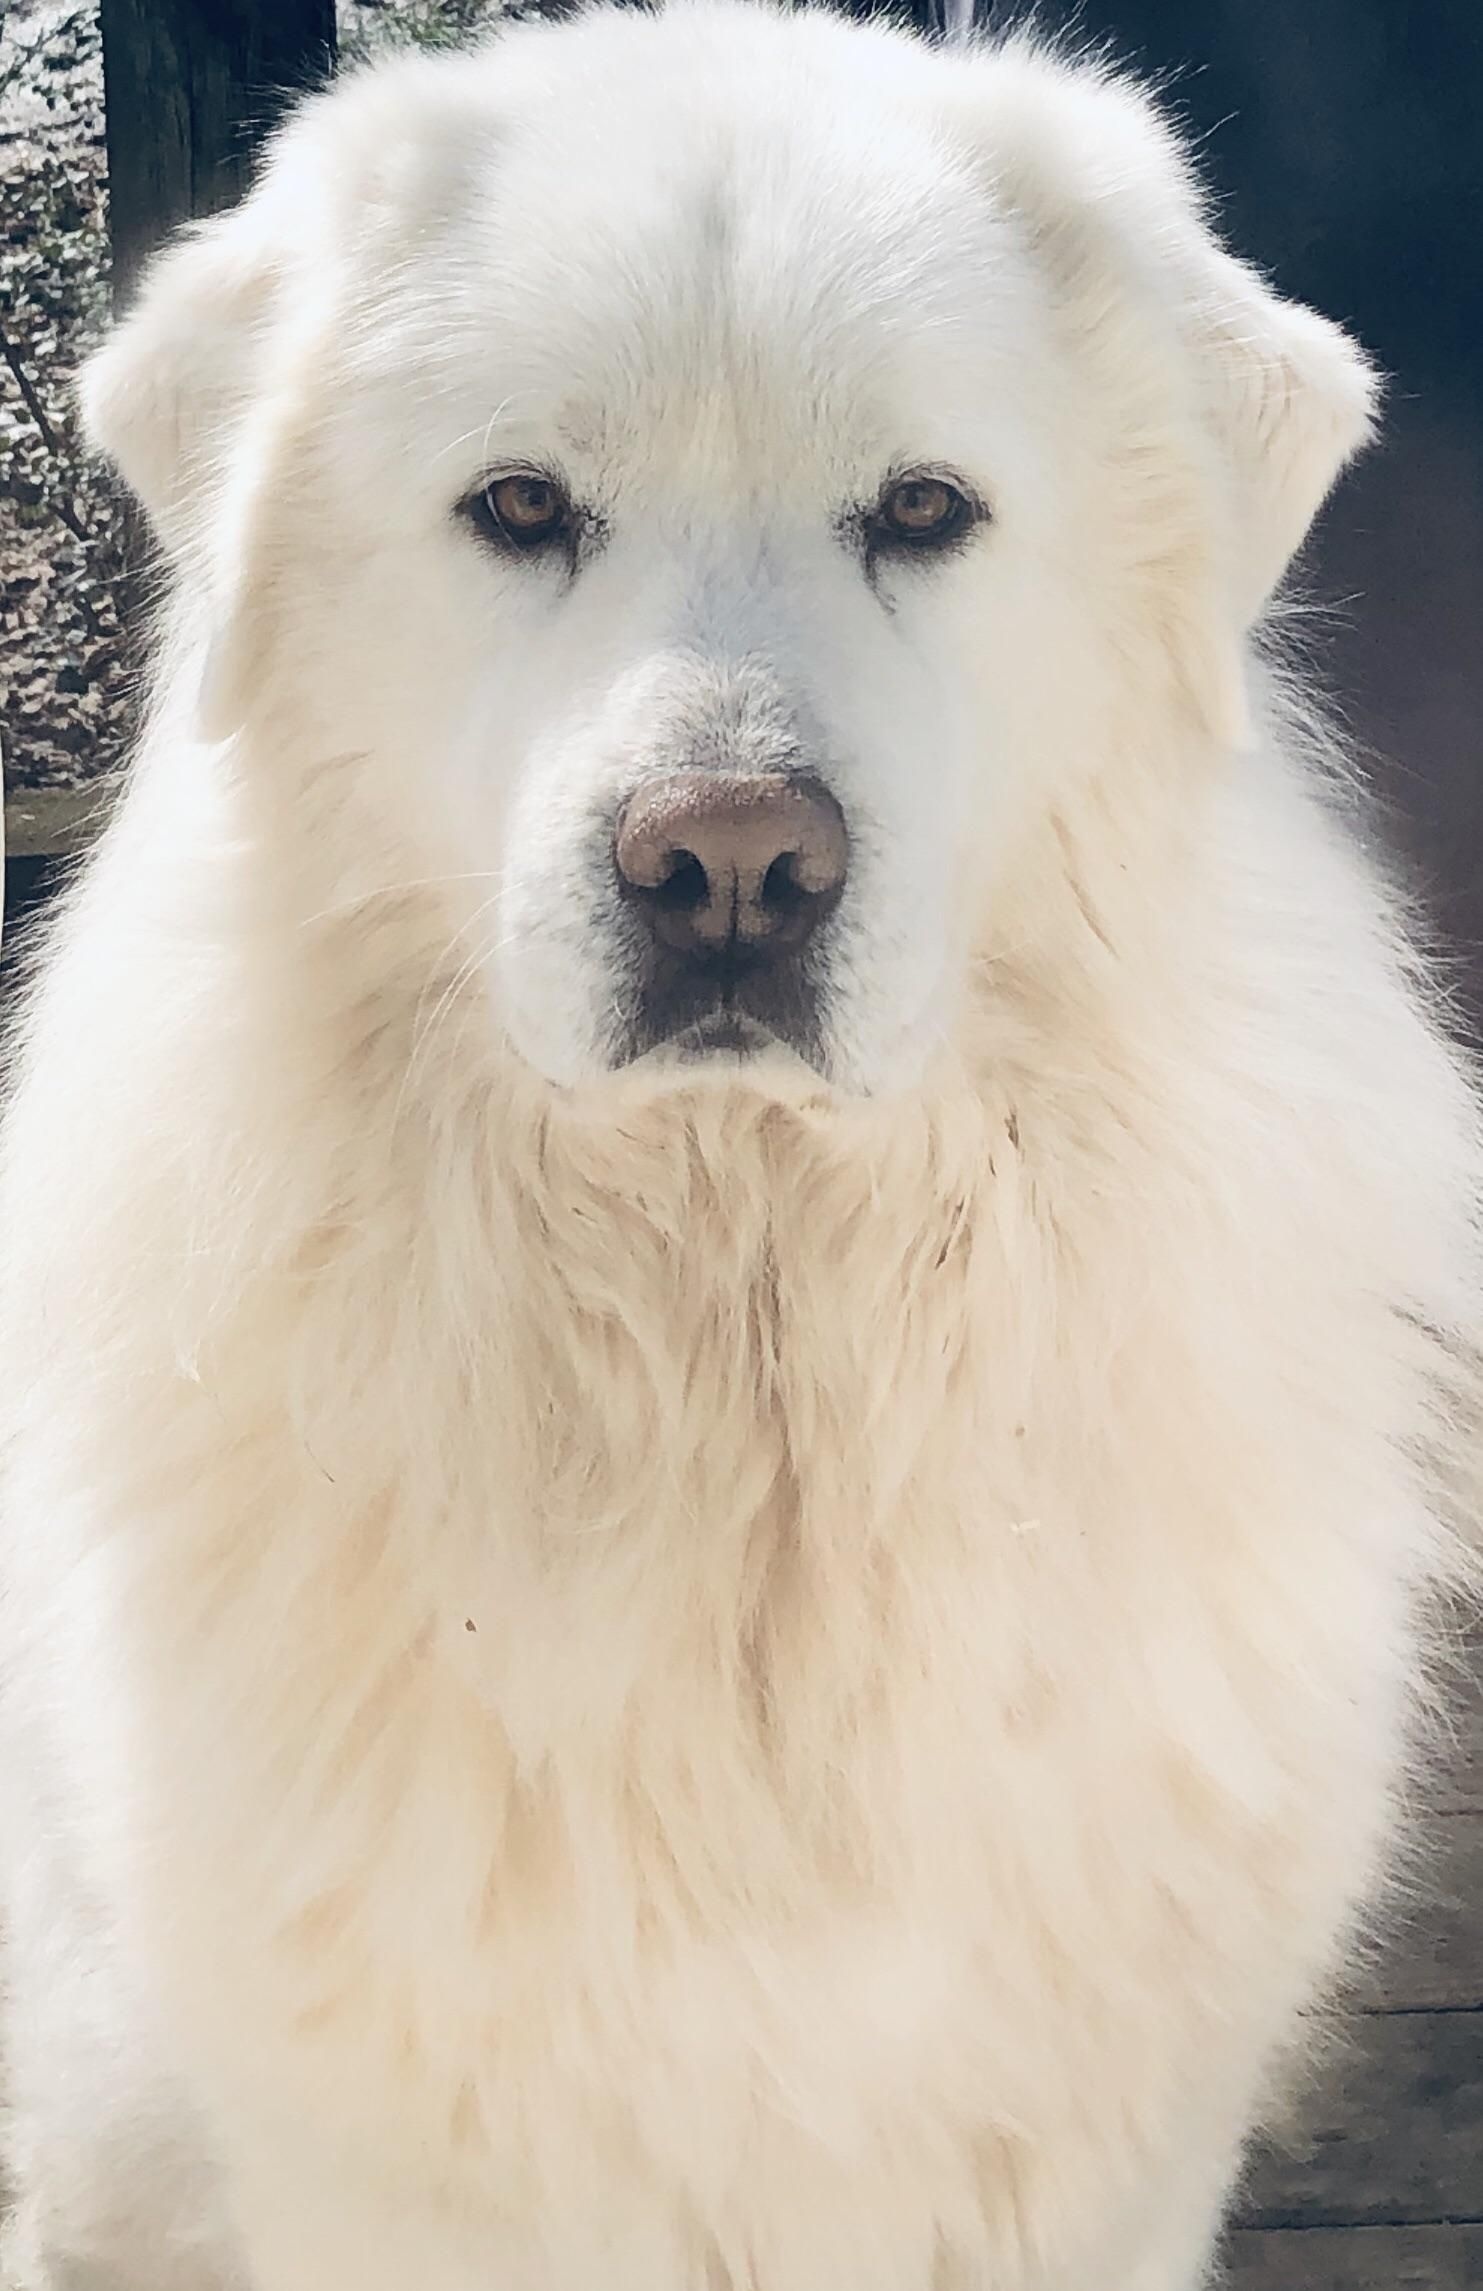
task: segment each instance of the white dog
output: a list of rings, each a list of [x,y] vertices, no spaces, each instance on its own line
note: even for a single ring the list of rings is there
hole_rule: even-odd
[[[1479,1315],[1475,1109],[1392,900],[1361,855],[1335,776],[1250,636],[1318,502],[1371,420],[1372,379],[1350,343],[1217,249],[1171,135],[1136,91],[1028,48],[940,50],[822,16],[684,0],[379,67],[297,114],[246,206],[167,253],[84,387],[92,431],[148,505],[176,569],[153,719],[123,808],[62,918],[28,1019],[6,1148],[4,1357],[14,2269],[36,2291],[1194,2291],[1242,2155],[1390,1867],[1456,1533]]]

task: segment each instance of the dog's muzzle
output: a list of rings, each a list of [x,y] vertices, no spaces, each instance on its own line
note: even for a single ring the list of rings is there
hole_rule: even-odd
[[[850,843],[840,805],[818,780],[775,773],[728,775],[701,768],[657,774],[634,789],[619,815],[612,845],[619,890],[639,937],[639,972],[622,1063],[667,1044],[682,1054],[743,1053],[776,1039],[816,1066],[820,1064],[817,938],[845,891]]]

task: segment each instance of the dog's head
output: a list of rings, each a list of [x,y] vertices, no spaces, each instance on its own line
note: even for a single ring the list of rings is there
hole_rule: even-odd
[[[1111,754],[1243,739],[1243,640],[1370,414],[1368,371],[1336,329],[1276,297],[1214,244],[1177,148],[1142,97],[1103,75],[1022,51],[931,50],[893,32],[707,0],[656,15],[600,10],[563,27],[516,29],[473,56],[385,64],[299,113],[244,207],[168,252],[84,384],[91,429],[150,508],[200,630],[202,736],[267,726],[266,752],[346,755],[414,875],[443,883],[508,1037],[535,1069],[563,1084],[617,1070],[743,1069],[765,1088],[791,1070],[864,1094],[910,1080],[946,1033],[1027,822]]]

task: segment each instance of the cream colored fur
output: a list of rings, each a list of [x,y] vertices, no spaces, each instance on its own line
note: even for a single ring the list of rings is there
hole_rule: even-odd
[[[390,65],[302,112],[249,206],[167,256],[85,387],[96,435],[142,491],[177,562],[154,715],[124,805],[61,918],[27,1020],[4,1150],[5,1850],[18,2281],[30,2291],[1197,2291],[1242,2152],[1346,1967],[1401,1840],[1476,1407],[1478,1135],[1468,1086],[1327,758],[1248,632],[1369,410],[1358,354],[1216,250],[1166,130],[1127,88],[1034,51],[931,53],[892,33],[705,3],[512,33],[475,58]],[[837,780],[857,851],[831,985],[831,1086],[795,1067],[605,1075],[598,1026],[611,950],[580,836],[720,688],[795,701]],[[605,487],[610,553],[559,594],[526,568],[486,567],[448,513],[500,422]],[[960,557],[873,595],[829,518],[894,455],[966,467],[997,516]]]

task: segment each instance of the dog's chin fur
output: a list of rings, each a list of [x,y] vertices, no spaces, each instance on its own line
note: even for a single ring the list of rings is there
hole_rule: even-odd
[[[1197,2291],[1242,2151],[1363,1942],[1399,1857],[1443,1641],[1440,1601],[1465,1581],[1477,1400],[1479,1146],[1474,1106],[1398,904],[1361,859],[1330,753],[1248,658],[1245,730],[1214,653],[1115,643],[1076,774],[1026,753],[1024,799],[967,919],[939,1035],[920,1074],[872,1097],[825,1085],[798,1060],[637,1068],[562,1090],[507,1047],[466,961],[460,892],[332,722],[354,688],[297,681],[290,614],[228,742],[196,736],[202,625],[183,581],[152,728],[118,816],[61,915],[26,1019],[3,1156],[5,1856],[14,2275],[30,2291],[774,2291]],[[718,85],[820,47],[905,76],[949,70],[890,33],[714,8],[511,35],[512,60],[613,40],[632,85],[689,37]],[[1086,115],[1117,129],[1085,274],[1132,294],[1107,237],[1154,121],[1096,77],[1016,56],[971,65],[1070,107],[1013,194],[1031,206],[1074,168]],[[209,262],[168,330],[174,268],[136,323],[145,365],[98,369],[92,419],[131,423],[203,326]],[[1261,549],[1230,563],[1227,640],[1322,491],[1293,447]],[[119,446],[189,565],[178,463]],[[216,491],[202,531],[246,551]],[[1183,213],[1166,166],[1151,212]]]
[[[789,1105],[825,1101],[844,1095],[828,1079],[786,1045],[771,1043],[740,1050],[709,1049],[696,1053],[668,1043],[600,1079],[576,1087],[571,1096],[588,1118],[610,1118],[616,1106],[648,1103],[660,1098],[678,1103],[681,1109],[691,1095],[721,1092],[755,1096]]]
[[[674,1100],[681,1110],[691,1094],[739,1093],[793,1105],[842,1099],[859,1100],[877,1093],[834,1077],[809,1058],[760,1027],[744,1022],[734,1043],[729,1030],[666,1040],[622,1065],[578,1085],[570,1093],[575,1104],[591,1118],[602,1119],[616,1108],[661,1099]]]

